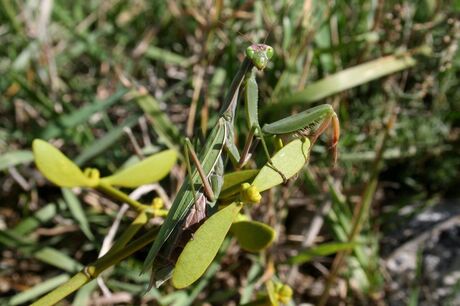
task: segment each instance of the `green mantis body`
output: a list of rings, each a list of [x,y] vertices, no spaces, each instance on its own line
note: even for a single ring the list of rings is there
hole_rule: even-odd
[[[210,179],[217,182],[211,186],[214,199],[209,199],[212,203],[219,195],[222,184],[223,170],[224,165],[222,158],[224,147],[232,160],[237,162],[240,157],[237,149],[234,144],[233,128],[233,124],[238,98],[239,90],[248,73],[254,66],[261,70],[265,68],[269,60],[273,54],[273,49],[267,45],[257,44],[248,47],[246,56],[237,74],[233,80],[229,92],[226,97],[217,124],[212,130],[203,148],[199,154],[198,159],[202,167],[201,171],[195,170],[192,174],[188,176],[180,189],[162,226],[148,254],[143,267],[144,271],[151,267],[160,251],[163,249],[171,248],[175,241],[173,233],[178,231],[180,224],[184,222],[196,200],[201,197],[203,192],[202,185],[202,181]],[[189,187],[199,185],[195,194],[195,188]],[[164,278],[168,277],[165,272]],[[171,270],[170,266],[167,270]]]
[[[224,166],[222,157],[224,149],[234,164],[242,165],[249,150],[253,136],[261,138],[264,149],[270,162],[270,156],[263,138],[264,134],[278,135],[292,133],[296,133],[305,137],[312,137],[312,144],[332,121],[334,128],[334,138],[333,143],[334,153],[339,135],[339,127],[337,117],[331,106],[323,105],[273,123],[264,125],[263,130],[259,124],[257,111],[258,95],[258,90],[253,66],[260,70],[264,69],[273,54],[273,48],[262,44],[256,44],[249,47],[246,52],[246,57],[232,82],[229,92],[226,97],[217,124],[212,130],[201,152],[197,156],[192,152],[192,157],[197,167],[186,179],[178,193],[165,221],[161,227],[156,240],[154,242],[144,263],[144,271],[157,261],[157,257],[161,251],[162,257],[168,257],[177,246],[177,242],[182,231],[195,226],[201,222],[206,215],[205,205],[212,207],[219,196],[222,185]],[[241,157],[234,143],[233,124],[240,88],[243,83],[245,87],[246,113],[247,120],[250,130],[247,143]],[[175,263],[171,262],[161,271],[157,270],[160,281],[168,279]],[[281,172],[277,171],[281,176],[285,179]]]

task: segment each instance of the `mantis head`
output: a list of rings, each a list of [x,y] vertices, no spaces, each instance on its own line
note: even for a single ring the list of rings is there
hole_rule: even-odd
[[[246,54],[247,56],[259,70],[263,70],[267,65],[269,61],[272,57],[274,53],[274,52],[273,48],[267,45],[263,44],[253,44],[246,49]]]

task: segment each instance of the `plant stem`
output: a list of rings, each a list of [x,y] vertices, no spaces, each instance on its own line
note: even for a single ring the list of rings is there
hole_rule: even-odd
[[[397,111],[394,101],[390,101],[389,108],[390,117],[387,123],[380,142],[377,146],[376,154],[371,171],[371,176],[364,189],[359,203],[355,206],[352,219],[352,227],[348,237],[348,242],[353,243],[359,234],[366,215],[368,214],[378,182],[378,177],[383,161],[383,153],[388,139],[397,117]],[[341,252],[338,252],[333,262],[325,287],[317,305],[322,306],[326,305],[328,300],[331,288],[346,257],[352,250],[346,250]]]
[[[97,190],[104,193],[117,200],[123,201],[139,212],[143,212],[147,211],[151,208],[150,207],[130,198],[128,195],[121,191],[108,184],[101,181],[100,181],[97,187],[96,188]]]
[[[107,254],[114,253],[118,251],[126,245],[132,238],[142,227],[149,220],[146,212],[144,211],[139,214],[136,218],[130,225],[123,233],[120,237],[114,244]]]
[[[80,288],[84,285],[97,277],[101,273],[108,268],[116,264],[153,241],[157,234],[158,228],[153,228],[136,240],[129,244],[124,248],[115,252],[110,252],[93,263],[87,266],[80,272],[75,275],[69,280],[46,295],[31,305],[32,306],[48,306],[53,305]]]

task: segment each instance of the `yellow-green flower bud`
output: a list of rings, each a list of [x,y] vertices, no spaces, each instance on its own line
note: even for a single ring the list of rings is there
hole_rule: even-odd
[[[281,303],[285,304],[289,302],[291,300],[293,293],[293,291],[291,287],[285,284],[277,283],[276,286],[276,292],[277,300]]]
[[[256,187],[251,185],[248,183],[243,183],[241,186],[241,198],[242,202],[247,203],[256,204],[260,203],[260,201],[262,197]]]
[[[154,210],[158,210],[164,207],[164,201],[159,197],[155,197],[152,201],[152,207]]]
[[[92,186],[96,186],[99,184],[100,174],[99,170],[95,168],[85,168],[84,173],[84,174],[90,181],[90,185]]]

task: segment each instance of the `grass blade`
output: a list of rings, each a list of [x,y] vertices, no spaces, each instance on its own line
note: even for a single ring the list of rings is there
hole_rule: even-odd
[[[156,133],[160,136],[161,140],[165,143],[168,148],[180,151],[180,148],[176,145],[182,143],[181,139],[181,135],[179,131],[175,125],[171,122],[169,118],[161,109],[159,102],[154,98],[151,95],[145,94],[144,95],[138,92],[136,100],[138,104],[150,120],[151,121]]]
[[[325,243],[309,249],[299,252],[299,254],[288,259],[288,263],[293,264],[302,264],[310,261],[316,257],[323,256],[327,256],[338,252],[339,251],[348,250],[352,249],[355,245],[355,243],[349,243],[334,242],[330,243]]]
[[[19,235],[27,235],[41,225],[52,219],[56,214],[57,210],[56,206],[53,202],[44,207],[34,213],[34,215],[26,218],[17,225],[16,225],[12,231]]]
[[[41,247],[33,243],[10,231],[0,231],[0,243],[5,245],[10,248],[15,248],[25,255],[32,256],[37,259],[52,266],[56,267],[63,270],[67,272],[75,272],[82,269],[82,265],[62,252],[50,247]]]
[[[96,113],[104,110],[108,108],[117,102],[119,102],[124,95],[128,92],[129,89],[121,88],[114,94],[104,101],[99,101],[97,100],[92,103],[72,112],[71,114],[66,114],[61,116],[54,122],[49,125],[43,132],[41,136],[42,138],[47,139],[53,138],[59,135],[67,129],[71,128],[88,121],[89,118]]]
[[[66,188],[62,188],[62,192],[66,203],[72,215],[78,223],[82,231],[88,239],[92,241],[94,240],[94,236],[91,231],[89,223],[84,211],[78,198],[74,195],[72,191]]]
[[[124,134],[123,128],[128,127],[132,127],[136,124],[138,119],[138,115],[134,115],[125,120],[123,123],[106,134],[101,138],[96,140],[79,155],[75,158],[75,162],[77,165],[81,165],[85,163],[100,154],[106,150],[122,137]]]
[[[29,163],[33,160],[33,156],[32,152],[25,150],[18,150],[20,151],[15,151],[6,153],[1,155],[0,158],[0,171],[3,170],[7,169],[10,167],[15,166],[21,164]]]
[[[18,305],[32,300],[52,290],[62,284],[66,282],[70,277],[66,273],[61,275],[57,276],[40,283],[28,290],[20,293],[15,296],[9,301],[8,305]]]
[[[284,107],[287,105],[304,104],[310,104],[345,90],[367,83],[371,81],[396,72],[412,67],[416,64],[416,60],[411,56],[406,54],[401,56],[393,55],[387,56],[362,64],[343,70],[311,84],[304,89],[290,96],[282,98],[278,105]],[[278,107],[271,107],[267,110],[274,111]]]

